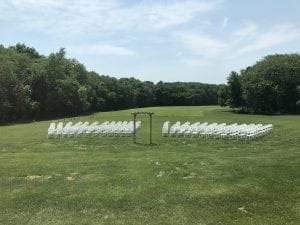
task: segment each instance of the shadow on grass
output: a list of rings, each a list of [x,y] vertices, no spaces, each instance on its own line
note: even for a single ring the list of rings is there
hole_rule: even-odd
[[[160,144],[156,143],[150,143],[152,144],[149,143],[138,142],[134,143],[135,145],[142,146],[157,146]]]

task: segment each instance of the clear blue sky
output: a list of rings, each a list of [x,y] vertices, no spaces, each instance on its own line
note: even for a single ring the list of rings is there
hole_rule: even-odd
[[[135,77],[142,80],[159,81],[194,81],[212,83],[224,83],[230,71],[237,71],[260,60],[265,55],[277,53],[300,53],[300,0],[155,0],[133,1],[127,0],[0,0],[0,43],[6,46],[13,45],[19,42],[34,47],[43,54],[47,55],[52,52],[58,51],[60,47],[66,48],[68,58],[75,58],[84,64],[90,70],[117,77]]]

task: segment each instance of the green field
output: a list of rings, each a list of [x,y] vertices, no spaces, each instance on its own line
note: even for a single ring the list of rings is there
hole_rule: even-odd
[[[141,109],[140,110],[156,112],[153,119],[154,124],[153,145],[147,145],[148,137],[148,116],[139,117],[142,121],[142,128],[138,131],[137,144],[133,144],[131,137],[91,137],[55,139],[47,139],[46,134],[50,121],[4,126],[0,127],[0,225],[19,224],[59,224],[63,225],[134,224],[197,224],[201,225],[242,224],[271,225],[300,224],[300,116],[269,116],[236,114],[220,107],[158,107]],[[161,138],[161,127],[165,120],[176,121],[222,122],[229,123],[272,123],[274,127],[273,133],[260,139],[249,141],[189,138]],[[115,112],[97,113],[89,116],[71,119],[80,121],[130,120],[133,109]]]

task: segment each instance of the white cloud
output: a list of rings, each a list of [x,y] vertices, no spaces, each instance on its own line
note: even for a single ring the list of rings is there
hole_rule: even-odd
[[[70,53],[78,55],[105,55],[124,56],[134,56],[136,53],[132,50],[124,47],[113,45],[106,43],[97,43],[99,44],[86,45],[74,46],[70,46],[65,49],[68,51],[70,51]]]
[[[189,49],[192,54],[201,56],[205,58],[211,58],[215,57],[219,55],[226,49],[227,45],[223,42],[214,38],[210,37],[207,35],[200,34],[196,34],[189,32],[184,32],[179,34],[179,37],[184,46]]]
[[[281,44],[291,42],[296,40],[300,40],[300,29],[290,24],[278,24],[269,29],[252,22],[246,24],[242,29],[238,29],[232,33],[230,37],[225,37],[218,39],[206,34],[200,34],[194,31],[178,33],[179,39],[185,48],[189,49],[189,54],[184,54],[184,59],[180,60],[190,66],[202,66],[211,62],[215,62],[221,59],[228,61],[235,59],[243,55],[249,54],[256,51],[268,48],[274,47]]]
[[[187,59],[183,59],[180,61],[187,65],[194,67],[198,67],[207,66],[209,63],[209,61],[205,59],[194,58],[191,58]]]
[[[55,7],[59,5],[60,5],[61,2],[60,1],[52,0],[10,0],[11,5],[15,6],[16,7],[26,8],[39,7],[43,6],[44,7]]]
[[[152,7],[148,8],[148,5],[143,5],[142,8],[148,12],[144,13],[147,18],[154,28],[158,28],[158,29],[181,24],[189,21],[193,19],[198,13],[205,12],[213,10],[219,3],[219,1],[177,1],[172,4],[164,3],[165,4],[157,3],[153,4]],[[137,9],[138,11],[141,9]]]
[[[234,32],[234,35],[239,37],[242,38],[249,38],[253,37],[256,33],[259,27],[256,23],[252,22],[250,22],[246,24],[241,28],[239,29]]]
[[[261,33],[254,38],[253,42],[241,48],[238,52],[241,53],[248,53],[271,47],[277,45],[300,39],[300,29],[293,27],[295,26],[289,25],[278,25],[273,28],[267,31]]]
[[[224,29],[228,26],[229,18],[228,17],[224,17],[223,21],[222,22],[222,29]]]
[[[0,12],[1,10],[0,20],[6,20],[13,21],[29,29],[38,29],[47,33],[59,34],[64,33],[64,35],[78,33],[83,33],[97,31],[111,31],[123,29],[140,29],[145,30],[154,29],[158,30],[183,24],[196,18],[199,14],[213,10],[223,1],[219,0],[200,0],[146,1],[142,1],[132,4],[125,5],[121,0],[36,0],[11,0],[0,3]]]

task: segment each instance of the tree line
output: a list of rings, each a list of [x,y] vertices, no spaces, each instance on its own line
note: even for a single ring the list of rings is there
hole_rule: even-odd
[[[300,113],[300,54],[277,54],[267,56],[257,63],[242,70],[238,73],[233,71],[229,74],[227,85],[220,85],[218,93],[218,101],[221,106],[228,106],[234,109],[237,109],[247,113],[279,114],[290,113]]]
[[[0,44],[0,123],[9,123],[19,121],[28,121],[41,119],[56,118],[79,115],[85,113],[100,111],[106,111],[140,107],[154,106],[185,105],[216,105],[218,101],[217,93],[219,89],[218,85],[193,82],[189,83],[180,82],[172,83],[158,82],[157,84],[147,81],[143,81],[133,78],[122,78],[118,79],[113,77],[102,75],[92,71],[87,71],[84,65],[74,59],[66,58],[65,49],[60,49],[57,53],[52,53],[48,56],[41,55],[35,49],[22,44],[16,44],[15,46],[5,47]]]

